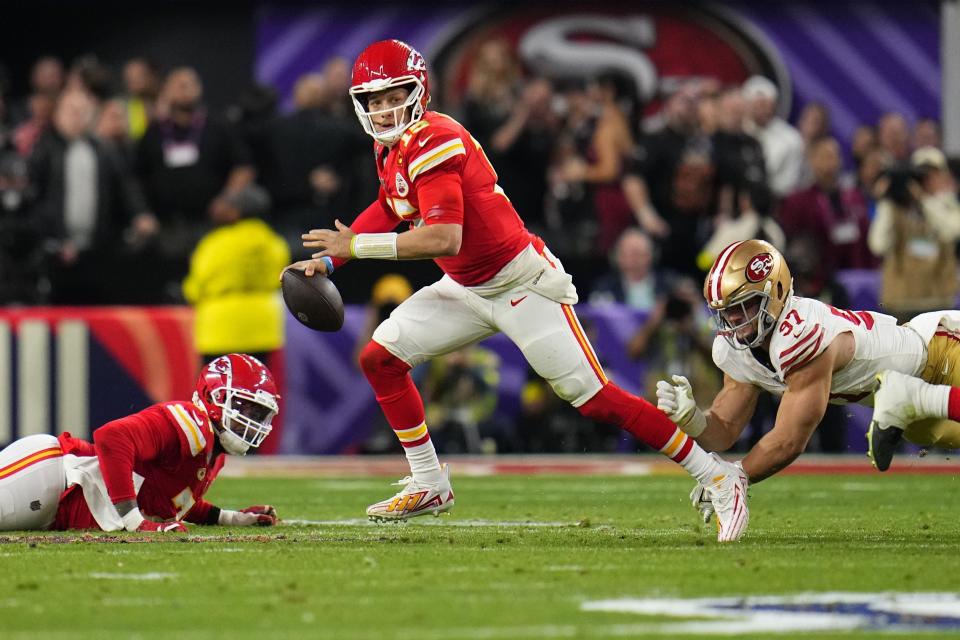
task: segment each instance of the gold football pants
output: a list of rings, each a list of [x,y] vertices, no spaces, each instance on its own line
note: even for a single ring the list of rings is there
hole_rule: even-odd
[[[927,363],[920,376],[926,382],[937,385],[947,385],[960,388],[960,335],[940,327],[928,345],[928,354]],[[917,445],[948,449],[960,447],[960,423],[942,418],[927,418],[911,424],[905,429],[904,436],[907,440]]]

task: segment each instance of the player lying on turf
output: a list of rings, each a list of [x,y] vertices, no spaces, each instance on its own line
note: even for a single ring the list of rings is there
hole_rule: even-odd
[[[496,174],[476,140],[455,119],[426,109],[430,96],[425,63],[419,52],[396,40],[374,43],[361,53],[354,66],[350,93],[363,128],[375,139],[374,151],[381,184],[378,200],[357,216],[350,229],[337,221],[336,230],[313,230],[303,235],[305,247],[318,249],[311,260],[292,265],[308,274],[327,274],[350,259],[434,259],[446,275],[401,303],[377,329],[361,356],[361,365],[388,420],[404,448],[413,474],[398,494],[368,507],[367,514],[376,520],[396,520],[446,511],[455,503],[447,468],[439,463],[425,420],[423,403],[408,371],[421,362],[456,350],[501,331],[516,343],[535,370],[551,384],[556,393],[590,419],[616,424],[681,465],[699,481],[706,483],[720,520],[719,541],[738,539],[746,527],[745,480],[735,466],[707,454],[651,404],[622,390],[607,379],[572,307],[578,299],[571,277],[540,239],[529,232],[498,183]],[[409,231],[392,233],[400,223],[409,223]]]
[[[271,430],[271,422],[278,410],[278,395],[272,375],[262,363],[247,355],[230,354],[213,360],[201,373],[192,402],[177,401],[157,404],[129,416],[107,423],[94,431],[92,444],[65,433],[60,436],[35,435],[22,438],[0,452],[0,530],[51,530],[88,529],[142,531],[187,531],[182,521],[200,524],[235,526],[253,525],[270,526],[278,521],[272,506],[256,506],[237,511],[218,508],[202,498],[226,460],[224,454],[243,455],[252,447],[258,447]]]
[[[722,251],[705,279],[704,295],[717,320],[718,333],[713,346],[713,360],[724,373],[724,385],[706,413],[696,407],[688,380],[680,376],[657,383],[658,407],[707,450],[722,451],[733,446],[751,417],[761,390],[782,396],[773,429],[762,437],[740,463],[750,482],[756,483],[780,471],[800,455],[823,416],[828,403],[873,402],[874,412],[868,436],[871,461],[881,472],[887,469],[901,436],[916,444],[945,448],[960,447],[960,389],[947,385],[960,385],[960,311],[927,312],[900,326],[893,317],[874,312],[841,310],[813,299],[793,296],[790,271],[782,255],[771,245],[758,239],[732,244]],[[698,486],[690,497],[700,503],[704,489]],[[709,505],[701,504],[706,519],[710,514]]]

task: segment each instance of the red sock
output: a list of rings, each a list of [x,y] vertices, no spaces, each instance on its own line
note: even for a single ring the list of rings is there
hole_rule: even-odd
[[[410,366],[389,352],[378,343],[370,341],[360,354],[360,365],[374,392],[388,422],[395,431],[410,429],[424,423],[424,406],[420,395],[409,374]]]
[[[948,405],[948,419],[955,421],[960,421],[960,388],[956,387],[951,387],[949,394]]]
[[[606,384],[597,394],[579,408],[580,413],[588,418],[618,426],[656,450],[662,450],[678,434],[678,428],[667,416],[646,400],[628,393],[611,382]],[[684,460],[693,444],[692,438],[684,438],[683,444],[670,457],[677,461]]]

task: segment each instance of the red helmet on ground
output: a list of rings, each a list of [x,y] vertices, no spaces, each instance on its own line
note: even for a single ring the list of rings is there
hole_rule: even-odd
[[[428,79],[425,60],[421,54],[409,45],[399,40],[384,40],[369,45],[358,57],[353,67],[351,87],[349,91],[358,117],[365,131],[379,142],[389,145],[397,141],[406,129],[422,118],[430,99]],[[410,93],[404,104],[398,107],[370,113],[367,109],[367,99],[370,93],[410,85]],[[397,125],[389,130],[377,132],[371,117],[392,110],[398,111],[395,121]]]
[[[229,354],[217,358],[204,366],[199,377],[193,401],[206,411],[225,451],[235,455],[244,455],[250,447],[258,447],[272,429],[272,420],[279,410],[279,396],[274,379],[267,367],[254,357],[243,354]]]

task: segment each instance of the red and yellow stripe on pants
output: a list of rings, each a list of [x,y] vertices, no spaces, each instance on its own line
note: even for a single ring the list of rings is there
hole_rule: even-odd
[[[51,447],[33,453],[3,467],[0,467],[0,481],[37,463],[48,459],[63,456],[61,447]]]
[[[689,436],[678,428],[673,435],[668,441],[659,451],[675,462],[680,463],[686,458],[693,446],[693,440],[688,437]]]
[[[921,379],[931,384],[960,387],[960,334],[940,325],[928,345],[928,354],[927,363],[920,375]],[[939,418],[926,418],[910,424],[904,431],[904,436],[909,442],[922,446],[951,449],[960,447],[960,422]]]
[[[598,378],[602,385],[607,383],[608,379],[605,374],[593,349],[584,333],[575,313],[570,305],[564,304],[561,307],[568,324],[573,332],[576,339],[580,347],[586,356],[591,368]]]
[[[429,433],[425,421],[419,425],[413,428],[394,431],[400,441],[402,446],[406,448],[415,447],[425,443],[430,440]]]

